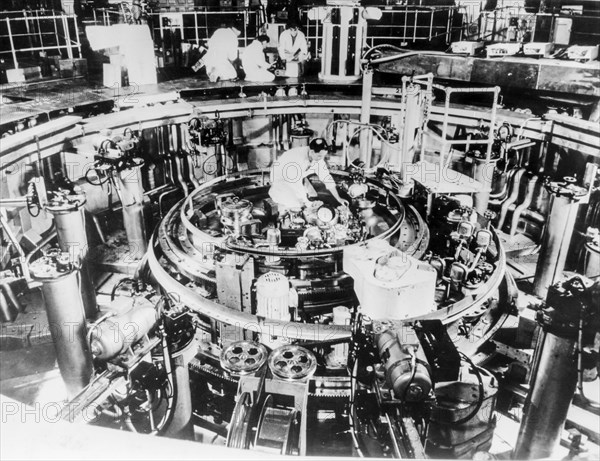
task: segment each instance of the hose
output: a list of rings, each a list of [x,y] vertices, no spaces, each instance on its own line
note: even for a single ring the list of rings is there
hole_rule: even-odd
[[[478,380],[478,398],[476,406],[470,414],[456,421],[452,421],[452,425],[460,425],[465,423],[469,421],[476,416],[480,409],[483,403],[484,399],[484,386],[482,377],[480,372],[478,368],[467,355],[459,351],[459,353],[464,361],[466,361],[471,367]]]

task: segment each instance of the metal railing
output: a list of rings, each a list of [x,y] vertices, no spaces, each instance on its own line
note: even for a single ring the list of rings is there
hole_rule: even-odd
[[[378,21],[369,22],[366,40],[368,46],[383,44],[403,46],[420,42],[434,42],[438,44],[449,44],[453,38],[460,36],[464,23],[462,12],[464,8],[458,7],[431,7],[409,6],[396,6],[392,7],[382,8],[382,18]],[[310,19],[307,8],[301,10],[300,17],[313,56],[318,58],[320,54],[322,24],[317,20]]]
[[[229,21],[236,20],[243,22],[244,26],[239,39],[240,46],[245,47],[257,36],[260,24],[260,12],[256,10],[212,11],[205,9],[197,9],[193,11],[181,12],[160,12],[148,14],[148,20],[155,43],[160,40],[161,44],[165,39],[166,31],[169,31],[172,37],[174,31],[178,31],[182,42],[193,43],[199,46],[204,44],[212,35],[215,31]]]
[[[24,10],[18,13],[14,12],[5,15],[0,21],[0,55],[10,55],[15,69],[20,68],[19,60],[36,59],[40,58],[40,53],[57,52],[62,58],[64,52],[69,60],[76,56],[81,58],[81,47],[77,20],[75,15],[70,15],[44,10],[36,10],[28,11]]]

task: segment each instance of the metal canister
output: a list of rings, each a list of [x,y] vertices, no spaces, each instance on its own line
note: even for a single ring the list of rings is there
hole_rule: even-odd
[[[132,304],[130,309],[96,324],[90,330],[90,344],[92,353],[94,357],[100,360],[108,360],[121,354],[151,331],[156,324],[157,318],[156,310],[151,302],[141,296],[135,298],[131,298]]]
[[[69,397],[73,398],[89,383],[93,372],[92,357],[87,345],[86,335],[87,331],[83,301],[79,287],[79,272],[69,254],[56,249],[48,252],[41,258],[33,262],[30,266],[30,273],[35,280],[41,283],[49,327],[57,356],[57,360],[61,375],[65,383]]]
[[[545,298],[549,287],[560,280],[563,273],[577,216],[580,199],[587,193],[585,189],[566,182],[562,183],[552,182],[546,186],[551,195],[551,206],[544,233],[541,248],[534,279],[534,293],[541,298]]]
[[[85,194],[81,191],[75,194],[67,195],[58,195],[47,204],[46,208],[53,216],[57,234],[57,239],[61,251],[70,253],[71,257],[79,261],[80,286],[86,317],[91,318],[95,316],[98,310],[95,290],[90,271],[88,259],[89,248],[86,230],[84,206],[86,202]]]
[[[118,173],[118,181],[122,205],[122,213],[131,257],[136,260],[141,259],[147,250],[147,241],[143,202],[143,188],[141,178],[141,168],[144,162],[140,159],[137,164],[122,170]]]

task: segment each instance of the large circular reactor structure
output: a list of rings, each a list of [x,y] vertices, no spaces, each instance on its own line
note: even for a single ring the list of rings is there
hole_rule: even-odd
[[[53,217],[57,233],[18,260],[23,280],[40,287],[47,315],[55,323],[73,322],[79,327],[72,343],[54,334],[59,370],[68,387],[67,404],[60,415],[64,420],[220,445],[226,454],[249,450],[278,455],[413,458],[468,458],[491,449],[501,386],[493,367],[505,366],[497,354],[510,317],[517,315],[515,282],[506,267],[505,236],[495,228],[518,226],[518,211],[499,204],[500,186],[486,182],[502,139],[473,137],[470,169],[450,170],[430,161],[433,154],[422,146],[436,142],[429,127],[432,119],[444,131],[442,110],[433,104],[432,76],[404,80],[402,89],[381,88],[382,96],[358,98],[354,87],[333,95],[321,84],[306,87],[315,97],[270,96],[260,85],[218,100],[226,88],[213,89],[212,100],[189,88],[185,100],[74,120],[61,135],[39,140],[41,157],[67,144],[90,159],[76,185],[47,183],[48,191],[29,181],[26,197],[8,199],[8,205],[19,204],[34,218]],[[586,190],[572,178],[545,185],[554,196],[550,241],[569,225]],[[570,297],[587,300],[577,284],[561,288],[549,284],[564,248],[545,250],[536,288],[554,307]],[[11,165],[31,159],[37,147],[15,141],[6,159]],[[473,128],[491,117],[486,110],[461,110],[461,124]],[[61,293],[81,294],[82,304],[62,304]],[[540,318],[549,326],[560,319],[551,306]],[[455,153],[443,161],[454,168],[462,157]],[[537,430],[533,419],[528,418],[528,434]],[[572,381],[563,381],[565,392],[571,392]],[[46,250],[55,237],[59,248]],[[7,306],[5,317],[16,318]],[[547,374],[557,371],[546,363]]]

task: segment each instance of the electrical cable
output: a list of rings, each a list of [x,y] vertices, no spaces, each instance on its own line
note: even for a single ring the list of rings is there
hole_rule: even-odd
[[[349,415],[349,419],[350,433],[352,437],[353,441],[354,447],[360,458],[364,457],[364,454],[362,453],[356,433],[355,419],[357,419],[355,403],[356,383],[356,378],[358,367],[358,356],[355,360],[351,375],[350,374],[351,394],[350,408]]]
[[[406,397],[409,389],[414,380],[416,373],[417,364],[416,351],[411,346],[409,353],[411,356],[411,375],[409,380],[403,392],[402,401],[404,404],[406,401]]]
[[[478,398],[477,403],[475,407],[471,413],[464,417],[456,421],[452,421],[452,425],[459,425],[463,424],[467,422],[476,416],[480,409],[483,403],[484,399],[484,388],[483,379],[480,372],[478,368],[467,355],[459,351],[462,359],[468,363],[476,376],[478,380]]]
[[[137,282],[133,278],[125,277],[118,282],[116,283],[111,292],[111,302],[115,300],[116,293],[120,286],[127,282],[131,282],[135,283]]]

